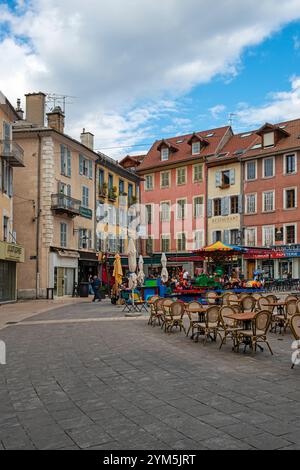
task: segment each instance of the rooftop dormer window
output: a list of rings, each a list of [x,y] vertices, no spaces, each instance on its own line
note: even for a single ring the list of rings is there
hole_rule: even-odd
[[[269,147],[274,146],[275,143],[274,132],[268,132],[263,134],[263,147]]]
[[[200,154],[200,141],[197,141],[192,143],[192,155],[196,155]]]
[[[161,161],[165,161],[169,159],[169,149],[166,147],[165,147],[161,149]]]

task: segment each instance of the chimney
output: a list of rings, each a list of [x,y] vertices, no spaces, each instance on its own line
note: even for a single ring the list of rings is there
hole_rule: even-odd
[[[64,133],[64,124],[65,116],[60,106],[56,106],[51,112],[47,113],[48,127],[49,127],[58,131],[62,133]]]
[[[94,136],[92,133],[88,132],[85,131],[85,128],[83,128],[83,130],[80,136],[81,143],[92,150],[94,150]]]
[[[15,109],[18,115],[19,119],[19,120],[23,120],[24,118],[24,112],[21,107],[21,101],[19,97],[17,100],[17,105],[16,109]]]
[[[30,93],[26,94],[26,120],[33,124],[44,127],[45,105],[45,99],[46,95],[41,92],[36,93]]]

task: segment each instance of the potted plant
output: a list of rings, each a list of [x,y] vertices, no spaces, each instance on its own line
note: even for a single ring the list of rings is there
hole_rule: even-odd
[[[103,182],[101,186],[99,183],[99,196],[105,197],[107,194],[107,183],[105,182]]]

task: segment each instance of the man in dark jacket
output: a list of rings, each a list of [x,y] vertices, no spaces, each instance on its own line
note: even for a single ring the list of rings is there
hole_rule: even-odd
[[[101,301],[100,291],[100,287],[101,283],[98,277],[95,275],[93,279],[92,286],[94,293],[94,294],[93,302],[97,301],[95,300]]]

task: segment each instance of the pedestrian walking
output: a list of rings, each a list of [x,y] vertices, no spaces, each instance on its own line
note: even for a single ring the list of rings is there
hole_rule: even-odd
[[[92,286],[94,293],[94,294],[93,302],[97,301],[95,300],[101,301],[100,291],[100,287],[101,283],[98,277],[95,275],[93,279]]]

